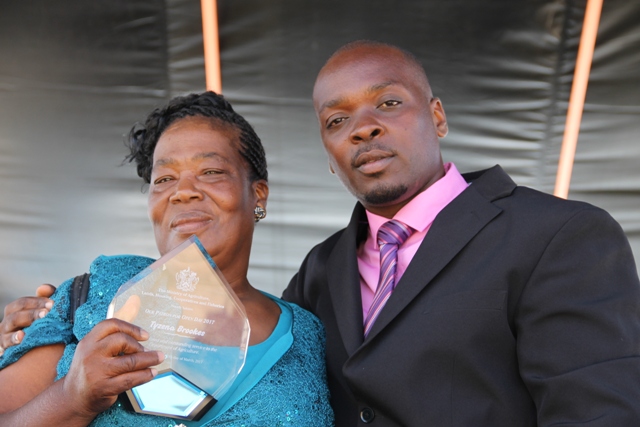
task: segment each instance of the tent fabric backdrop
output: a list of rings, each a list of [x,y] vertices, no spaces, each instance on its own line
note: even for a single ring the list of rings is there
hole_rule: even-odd
[[[256,286],[278,296],[310,248],[346,224],[354,201],[328,169],[310,98],[315,75],[332,51],[350,40],[368,38],[397,44],[415,53],[426,67],[435,94],[443,100],[451,132],[442,142],[444,161],[454,161],[460,170],[468,171],[500,164],[521,184],[552,192],[584,10],[586,1],[474,0],[385,2],[377,0],[336,1],[254,0],[218,0],[223,93],[258,131],[268,155],[271,191],[267,218],[256,228],[249,277]],[[85,271],[90,261],[99,254],[131,253],[158,256],[146,212],[146,193],[132,165],[121,165],[126,152],[121,140],[132,124],[173,96],[204,89],[200,4],[192,0],[116,0],[49,2],[42,0],[19,2],[0,0],[0,168],[4,183],[0,189],[0,306],[20,295],[29,294],[42,282],[56,283]],[[607,209],[624,227],[638,260],[640,256],[640,37],[640,2],[607,0],[604,5],[569,198],[584,200]]]

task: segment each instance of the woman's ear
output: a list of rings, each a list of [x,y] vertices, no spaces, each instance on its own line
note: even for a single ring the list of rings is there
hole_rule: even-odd
[[[263,180],[258,180],[253,182],[252,186],[256,199],[256,206],[259,206],[266,210],[267,205],[267,201],[269,193],[269,189],[267,181]]]

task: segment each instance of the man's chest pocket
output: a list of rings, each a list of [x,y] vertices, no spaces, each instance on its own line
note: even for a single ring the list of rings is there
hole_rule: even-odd
[[[459,292],[442,296],[435,296],[431,298],[427,298],[422,307],[422,314],[456,311],[477,310],[486,310],[501,311],[505,310],[507,293],[505,290],[483,289],[479,290],[474,290]]]

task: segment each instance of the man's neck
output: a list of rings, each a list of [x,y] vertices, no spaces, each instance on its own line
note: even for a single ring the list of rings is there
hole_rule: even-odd
[[[391,219],[405,206],[413,200],[418,195],[425,191],[435,183],[445,176],[446,172],[444,166],[443,166],[440,172],[433,176],[426,184],[419,188],[410,189],[407,191],[413,191],[410,195],[404,194],[397,199],[397,200],[385,205],[373,205],[366,202],[360,199],[360,203],[364,206],[366,210],[376,215]]]

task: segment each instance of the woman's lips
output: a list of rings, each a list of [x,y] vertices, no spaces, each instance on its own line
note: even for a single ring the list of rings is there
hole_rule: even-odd
[[[200,212],[185,212],[177,215],[171,220],[170,226],[172,229],[180,233],[187,234],[193,234],[202,228],[207,226],[212,220],[212,218],[204,213]]]

